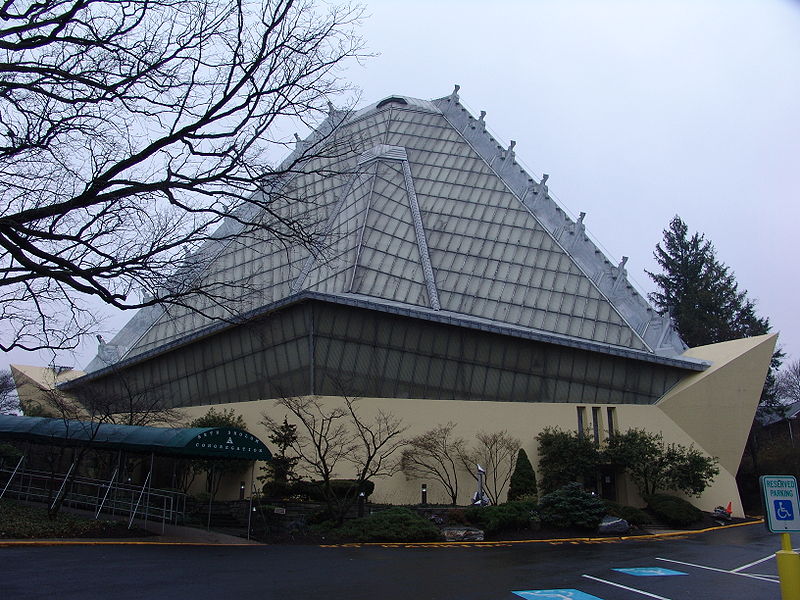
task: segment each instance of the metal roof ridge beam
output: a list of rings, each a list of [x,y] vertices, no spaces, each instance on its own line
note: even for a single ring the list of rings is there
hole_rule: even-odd
[[[403,160],[402,165],[405,181],[407,195],[410,207],[419,250],[420,256],[431,308],[437,311],[441,308],[427,241],[418,201],[408,160]]]

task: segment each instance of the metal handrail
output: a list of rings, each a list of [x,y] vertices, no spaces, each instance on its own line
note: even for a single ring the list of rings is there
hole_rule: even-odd
[[[152,471],[149,471],[147,476],[138,498],[136,505],[131,514],[130,521],[129,519],[128,529],[132,528],[132,524],[138,510],[138,508],[145,491],[145,489],[148,485],[150,478],[152,474]]]
[[[107,487],[105,493],[101,502],[95,515],[95,519],[98,519],[99,515],[102,510],[108,495],[113,486],[114,481],[116,478],[118,470],[118,466],[114,471]]]
[[[60,488],[50,508],[52,511],[56,505],[66,485],[68,479],[75,467],[76,463],[75,464],[74,460],[70,467],[63,480]]]
[[[72,485],[66,487],[62,500],[65,505],[92,511],[98,519],[101,512],[118,513],[128,513],[132,511],[138,495],[142,494],[143,486],[120,483],[117,470],[116,483],[112,477],[110,486],[108,480],[103,480],[79,477],[73,478]],[[52,498],[48,484],[54,480],[53,474],[43,471],[0,468],[0,482],[4,475],[10,475],[6,484],[7,494],[19,499],[31,501],[50,502]],[[150,489],[150,504],[140,502],[136,514],[148,514],[151,519],[178,524],[185,511],[185,493],[164,490]],[[59,479],[64,474],[56,474]]]
[[[13,472],[10,476],[3,490],[0,494],[0,499],[3,497],[10,484],[17,472],[20,466],[25,458],[24,454],[20,458]]]

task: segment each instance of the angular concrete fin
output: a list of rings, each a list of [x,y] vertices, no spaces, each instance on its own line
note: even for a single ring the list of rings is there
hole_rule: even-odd
[[[777,339],[777,334],[770,334],[688,349],[683,356],[703,359],[712,362],[712,366],[700,373],[689,375],[660,399],[657,406],[691,436],[701,448],[711,455],[718,457],[722,467],[732,473],[736,474]]]

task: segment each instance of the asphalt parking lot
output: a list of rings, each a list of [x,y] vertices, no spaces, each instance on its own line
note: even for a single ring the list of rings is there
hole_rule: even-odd
[[[537,599],[566,600],[702,599],[715,600],[780,599],[774,553],[780,546],[779,536],[767,532],[763,525],[750,525],[677,538],[634,540],[611,543],[525,543],[474,545],[441,545],[401,544],[346,546],[81,545],[69,546],[25,546],[0,548],[3,572],[0,587],[2,599],[55,598],[60,600],[104,598],[236,599],[297,599],[322,598],[372,599],[501,600]]]

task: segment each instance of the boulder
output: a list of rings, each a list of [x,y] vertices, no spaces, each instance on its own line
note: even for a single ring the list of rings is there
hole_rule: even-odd
[[[598,535],[620,535],[628,533],[630,530],[630,525],[626,520],[612,516],[605,516],[598,527],[597,531]]]
[[[484,541],[484,532],[480,529],[469,527],[446,527],[441,530],[443,536],[446,541]]]

